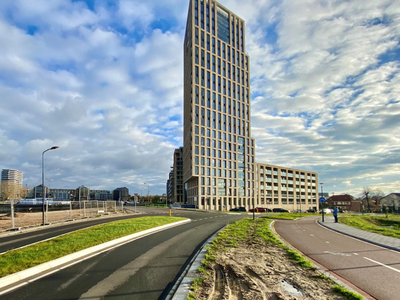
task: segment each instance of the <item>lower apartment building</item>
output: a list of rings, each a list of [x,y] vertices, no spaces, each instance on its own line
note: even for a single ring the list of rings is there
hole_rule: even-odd
[[[232,208],[239,207],[244,207],[248,210],[254,207],[262,207],[271,209],[276,208],[282,208],[291,211],[299,210],[304,211],[310,209],[319,210],[318,193],[318,174],[314,172],[267,164],[261,163],[256,163],[255,166],[256,181],[254,190],[251,191],[251,195],[254,195],[254,205],[252,199],[248,199],[234,195],[228,196],[223,196],[213,195],[205,193],[200,199],[196,199],[196,204],[199,209],[211,210],[228,211]],[[183,199],[182,203],[187,203],[187,200]]]
[[[257,200],[255,206],[271,208],[282,208],[290,211],[314,209],[318,210],[318,173],[267,164],[257,163],[257,185],[256,198]]]

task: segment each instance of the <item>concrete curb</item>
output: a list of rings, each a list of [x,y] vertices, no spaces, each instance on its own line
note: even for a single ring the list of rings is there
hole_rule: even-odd
[[[200,266],[201,266],[206,254],[207,250],[206,246],[210,244],[216,238],[220,231],[222,231],[227,226],[225,226],[219,230],[215,233],[202,245],[200,249],[193,258],[175,284],[166,298],[166,300],[186,300],[188,295],[190,291],[191,282],[196,279],[200,277],[200,275],[197,271]]]
[[[151,234],[174,227],[182,225],[191,222],[191,219],[168,224],[129,235],[98,245],[70,254],[60,258],[13,274],[0,278],[0,288],[4,288],[16,283],[23,281],[28,281],[32,277],[39,274],[56,268],[60,269],[78,262],[89,258],[116,247]]]

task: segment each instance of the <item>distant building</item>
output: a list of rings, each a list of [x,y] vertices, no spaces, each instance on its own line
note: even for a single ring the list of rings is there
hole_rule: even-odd
[[[400,203],[400,193],[391,193],[382,198],[380,203],[382,207],[383,208],[397,212],[399,211]]]
[[[43,191],[44,189],[45,197],[46,199],[47,197],[47,193],[48,195],[49,190],[45,185],[43,190],[43,188],[41,184],[39,185],[34,187],[33,190],[33,196],[34,194],[33,198],[42,198],[43,196]]]
[[[174,202],[176,202],[174,198],[174,172],[172,169],[169,173],[169,177],[167,181],[166,188],[168,201],[171,203]]]
[[[329,208],[333,208],[336,207],[340,209],[342,209],[346,211],[352,211],[357,212],[361,211],[361,201],[359,200],[355,200],[353,196],[345,194],[343,195],[335,195],[328,197],[326,203],[327,203]]]
[[[174,154],[174,159],[173,170],[174,174],[173,179],[174,177],[173,186],[173,202],[184,202],[184,195],[183,174],[183,147],[178,148],[180,149],[175,149]]]
[[[75,191],[76,192],[75,196],[75,200],[78,201],[86,201],[90,200],[90,189],[82,185],[83,186],[78,187]]]
[[[120,201],[128,201],[130,196],[129,195],[129,189],[125,187],[119,187],[121,188],[116,188],[113,192],[113,200]]]
[[[90,199],[92,200],[105,201],[109,200],[113,200],[113,193],[110,192],[112,191],[106,190],[91,190],[90,193]]]
[[[22,186],[23,182],[23,172],[21,171],[9,169],[2,169],[1,176],[1,181],[6,181],[12,183],[17,184]]]
[[[56,189],[52,188],[54,189],[50,189],[49,193],[49,197],[53,198],[55,200],[66,201],[73,200],[76,190],[74,189]]]

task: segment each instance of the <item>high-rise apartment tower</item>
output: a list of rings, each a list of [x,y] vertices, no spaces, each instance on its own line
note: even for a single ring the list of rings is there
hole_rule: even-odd
[[[238,206],[252,207],[255,195],[255,161],[254,140],[251,136],[249,56],[245,53],[245,25],[244,21],[217,2],[212,0],[190,0],[184,43],[184,131],[183,178],[189,204],[196,204],[201,208],[215,210],[222,210]]]

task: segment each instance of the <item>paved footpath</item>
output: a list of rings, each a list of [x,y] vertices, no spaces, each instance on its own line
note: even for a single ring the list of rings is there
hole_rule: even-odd
[[[355,238],[360,239],[367,242],[394,250],[395,250],[400,252],[400,239],[381,235],[379,234],[369,232],[351,227],[340,223],[340,214],[339,217],[339,223],[334,223],[334,217],[330,215],[324,217],[324,223],[321,218],[318,221],[319,224],[327,228]]]

